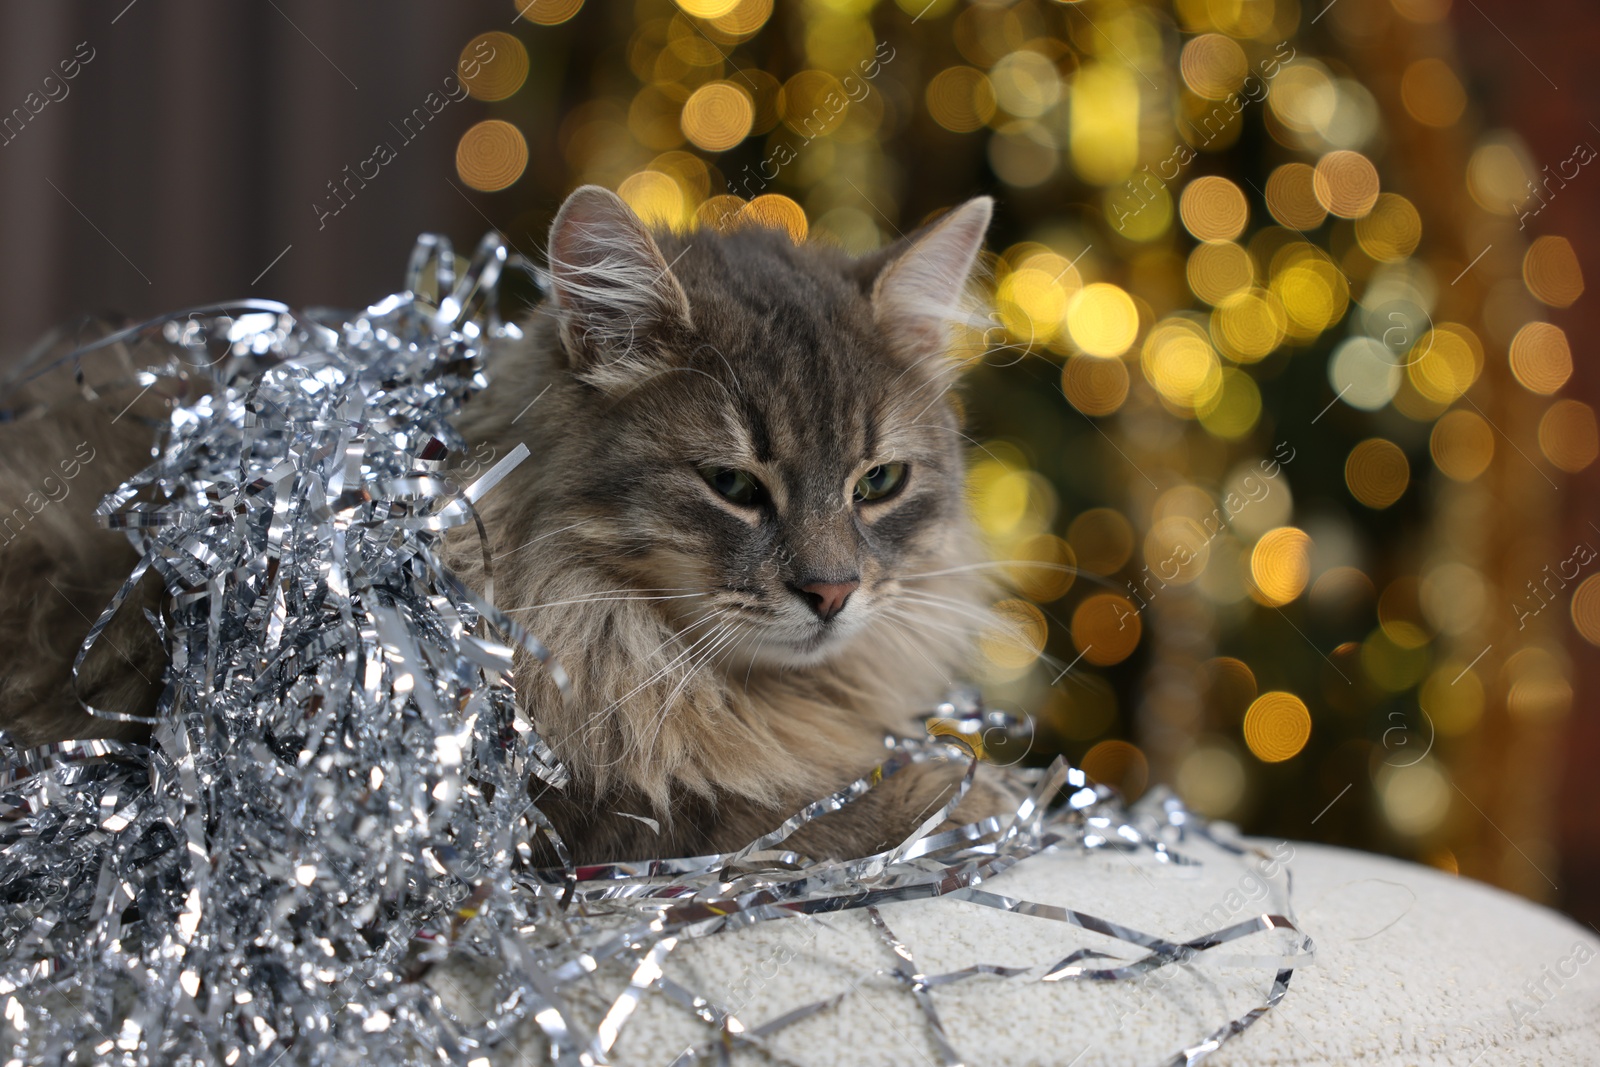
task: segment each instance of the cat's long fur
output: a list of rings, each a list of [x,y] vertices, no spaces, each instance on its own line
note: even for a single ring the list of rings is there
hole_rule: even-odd
[[[573,680],[565,699],[533,662],[520,662],[515,683],[535,725],[575,774],[571,788],[537,798],[580,862],[729,850],[774,827],[801,805],[849,782],[882,761],[884,734],[907,733],[963,670],[982,601],[977,552],[965,515],[960,438],[947,392],[958,369],[945,349],[990,212],[987,200],[972,201],[912,239],[864,261],[763,228],[651,235],[613,194],[587,187],[568,200],[551,231],[553,299],[531,319],[525,340],[496,354],[489,385],[459,419],[478,456],[501,457],[523,442],[533,454],[479,505],[490,536],[495,601],[550,645]],[[40,574],[109,596],[132,555],[65,507],[32,530],[24,555],[0,546],[0,658],[29,649],[0,685],[0,723],[32,742],[85,732],[61,673],[83,636]],[[789,842],[813,854],[859,854],[898,839],[939,805],[956,775],[951,767],[914,767]],[[730,507],[699,476],[705,466],[759,471],[771,494],[766,509]],[[889,460],[910,464],[904,490],[882,503],[854,504],[850,488],[863,469]],[[815,621],[797,585],[859,577],[861,586],[835,620]],[[488,582],[474,525],[450,536],[449,560],[471,585]],[[0,463],[0,502],[26,489],[36,459]],[[82,491],[86,507],[132,468],[118,461]],[[32,447],[43,456],[84,429],[64,420]],[[160,651],[140,645],[144,674],[159,670]]]

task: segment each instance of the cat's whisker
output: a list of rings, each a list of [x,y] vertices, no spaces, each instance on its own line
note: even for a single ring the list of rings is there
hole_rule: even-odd
[[[612,596],[592,594],[563,600],[551,601],[514,608],[501,609],[508,613],[538,610],[544,608],[606,602],[626,601],[630,602],[672,600],[709,596],[702,591],[668,595],[628,595]]]
[[[591,519],[584,519],[570,525],[542,534],[515,548],[507,550],[492,557],[496,561],[523,550],[538,542],[548,538],[577,528],[590,523]]]

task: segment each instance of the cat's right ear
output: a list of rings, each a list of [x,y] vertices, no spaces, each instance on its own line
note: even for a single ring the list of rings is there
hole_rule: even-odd
[[[563,343],[574,375],[601,388],[625,384],[643,371],[663,337],[691,327],[690,309],[687,297],[654,239],[634,212],[616,194],[592,184],[573,191],[559,210],[550,230],[549,255],[554,304]]]

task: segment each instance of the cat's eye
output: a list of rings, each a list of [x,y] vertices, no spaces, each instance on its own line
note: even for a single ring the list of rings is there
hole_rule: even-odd
[[[700,469],[700,474],[710,487],[728,501],[737,505],[749,507],[763,503],[766,494],[763,486],[755,477],[746,472],[729,468],[709,466]]]
[[[903,485],[908,468],[906,464],[897,462],[878,465],[871,468],[859,479],[854,488],[854,499],[858,502],[867,502],[881,500],[892,495]]]

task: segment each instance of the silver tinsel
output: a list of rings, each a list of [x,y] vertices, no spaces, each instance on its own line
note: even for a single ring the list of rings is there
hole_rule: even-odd
[[[539,871],[528,862],[542,833],[560,856],[566,849],[527,796],[531,777],[562,785],[566,773],[515,706],[512,649],[526,648],[564,688],[566,678],[538,641],[451,575],[439,560],[442,531],[477,521],[473,504],[528,453],[520,448],[463,488],[445,476],[467,450],[448,420],[485,380],[486,348],[517,330],[495,314],[506,246],[491,233],[458,281],[449,243],[425,236],[412,256],[405,290],[354,316],[301,312],[260,300],[175,314],[100,343],[157,342],[170,357],[140,371],[139,383],[183,382],[153,463],[100,505],[105,523],[126,530],[143,559],[87,638],[79,663],[148,569],[166,583],[167,610],[151,616],[172,658],[149,745],[80,740],[21,752],[0,736],[0,1027],[16,1044],[5,1064],[473,1063],[531,1024],[545,1059],[559,1063],[605,1063],[642,996],[663,996],[704,1022],[708,1039],[679,1060],[723,1055],[831,1005],[817,1002],[773,1020],[745,1021],[662,971],[680,944],[761,923],[867,907],[888,947],[910,960],[875,906],[938,895],[1078,925],[1133,945],[1137,959],[1098,969],[1075,956],[1035,972],[970,969],[998,980],[1128,981],[1264,930],[1287,930],[1295,942],[1272,966],[1261,1006],[1209,1028],[1171,1061],[1194,1064],[1278,1002],[1312,947],[1279,909],[1177,944],[1093,916],[995,895],[979,884],[1043,850],[1118,848],[1182,866],[1187,838],[1246,854],[1166,797],[1130,812],[1068,765],[1011,773],[1028,796],[1012,817],[939,832],[959,796],[892,851],[848,863],[817,863],[782,849],[796,827],[849,803],[910,763],[942,758],[976,763],[961,741],[887,739],[883,766],[732,855]],[[424,979],[443,960],[485,960],[496,974],[489,1017],[461,1019]],[[594,1019],[576,1006],[599,966],[622,963],[633,977]],[[957,699],[932,712],[973,734],[1019,725]],[[942,1056],[957,1064],[926,988],[912,983]]]

